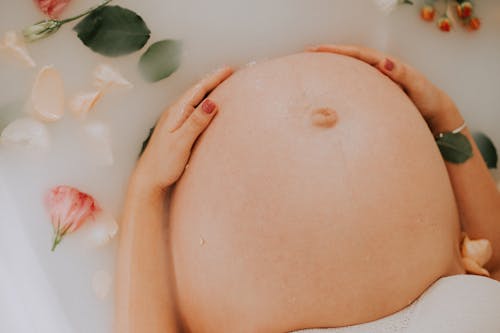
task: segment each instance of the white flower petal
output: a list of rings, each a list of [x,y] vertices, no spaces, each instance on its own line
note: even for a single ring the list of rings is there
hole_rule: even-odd
[[[114,161],[111,140],[111,136],[109,128],[107,125],[101,122],[93,122],[83,125],[83,132],[84,130],[86,144],[90,155],[92,155],[92,159],[99,165],[108,166],[113,165]]]
[[[52,66],[45,66],[40,71],[37,76],[32,90],[31,99],[32,105],[36,116],[45,121],[56,121],[62,118],[64,114],[64,87],[62,78],[59,72]]]
[[[462,246],[462,256],[472,259],[476,262],[482,267],[491,259],[492,255],[492,249],[491,242],[486,239],[480,239],[472,240],[468,238],[470,237],[465,236]]]
[[[102,246],[106,244],[114,237],[115,237],[118,231],[118,225],[116,221],[112,215],[108,212],[102,211],[94,218],[96,219],[89,224],[87,232],[87,236],[90,243],[95,246]]]
[[[399,1],[397,0],[373,0],[379,9],[385,14],[390,14],[396,7]]]
[[[44,150],[48,150],[50,146],[50,140],[48,131],[44,124],[32,118],[20,118],[9,124],[2,132],[0,139],[1,143],[7,146],[12,146],[38,148]]]
[[[3,48],[8,50],[17,58],[23,62],[30,67],[35,67],[36,65],[34,61],[29,54],[24,43],[23,39],[19,37],[15,31],[8,31],[3,35],[3,40],[0,44],[0,48]]]
[[[95,294],[97,298],[101,299],[105,299],[107,295],[108,295],[111,288],[112,283],[112,279],[111,274],[107,271],[103,270],[99,270],[99,271],[94,272],[92,279],[92,287]]]
[[[80,93],[76,95],[70,100],[69,105],[70,110],[78,117],[84,117],[92,110],[96,103],[100,100],[103,95],[102,91],[95,91],[91,92],[85,93]]]
[[[110,66],[105,64],[100,64],[94,72],[94,86],[100,90],[113,88],[116,87],[128,88],[132,88],[134,86],[130,82],[123,77],[122,74],[117,71]]]

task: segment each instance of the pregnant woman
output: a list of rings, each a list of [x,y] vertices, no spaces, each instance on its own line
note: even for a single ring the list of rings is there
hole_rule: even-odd
[[[408,65],[373,50],[356,46],[326,46],[248,67],[232,75],[231,68],[220,69],[194,86],[163,114],[131,178],[122,221],[118,265],[116,332],[286,332],[317,328],[353,332],[449,332],[500,331],[497,313],[500,303],[500,285],[491,278],[465,275],[466,271],[488,274],[500,280],[500,195],[452,99]],[[455,130],[465,135],[472,142],[473,156],[461,165],[443,161],[433,136]],[[488,239],[494,251],[485,267],[463,260],[460,248],[464,231],[471,239]]]

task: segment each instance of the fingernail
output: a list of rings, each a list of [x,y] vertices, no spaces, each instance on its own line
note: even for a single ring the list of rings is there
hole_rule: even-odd
[[[392,71],[394,68],[394,62],[387,58],[385,60],[384,68],[388,71]]]
[[[215,110],[216,106],[216,104],[209,99],[206,99],[202,104],[202,109],[205,113],[210,114]]]

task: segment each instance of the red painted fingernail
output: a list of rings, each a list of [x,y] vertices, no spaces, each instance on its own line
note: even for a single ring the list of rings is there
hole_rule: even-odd
[[[201,107],[202,107],[202,109],[205,113],[210,114],[215,110],[216,106],[216,104],[209,99],[208,99],[204,101]]]
[[[392,71],[394,68],[394,62],[387,58],[385,60],[384,68],[388,71]]]

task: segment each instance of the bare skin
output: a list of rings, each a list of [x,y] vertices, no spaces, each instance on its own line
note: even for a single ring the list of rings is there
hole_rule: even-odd
[[[231,74],[231,69],[222,69],[193,88],[163,115],[149,145],[131,177],[122,222],[119,253],[116,326],[117,332],[172,332],[188,330],[197,331],[214,331],[218,323],[210,328],[197,318],[196,313],[188,313],[178,304],[179,292],[184,292],[177,285],[169,233],[170,224],[164,220],[164,200],[172,185],[176,183],[183,172],[196,139],[208,126],[217,112],[203,113],[202,98]],[[500,196],[474,144],[474,157],[462,165],[446,165],[456,198],[463,228],[471,238],[488,238],[492,243],[494,251],[492,260],[486,266],[495,278],[499,279],[500,263],[500,226],[494,222],[500,220]],[[433,133],[450,130],[459,126],[463,120],[454,104],[447,95],[431,84],[417,72],[401,62],[391,58],[392,66],[386,67],[386,56],[375,51],[351,46],[321,46],[310,51],[319,52],[332,52],[355,57],[376,67],[403,88],[424,117]],[[311,327],[316,323],[306,323],[304,327],[294,327],[301,324],[281,322],[281,326],[267,327],[260,331],[281,331]],[[460,268],[443,267],[441,276],[463,272]],[[245,329],[252,332],[251,320],[259,320],[248,315]],[[199,246],[210,246],[211,242],[200,237]],[[219,332],[232,327],[219,322]],[[209,318],[219,313],[205,314]],[[472,140],[466,129],[465,134]],[[359,323],[354,320],[348,324]],[[220,270],[225,268],[215,267]]]
[[[467,136],[473,147],[473,157],[465,163],[461,165],[445,162],[454,191],[460,215],[461,228],[473,239],[487,238],[491,243],[493,248],[493,256],[486,265],[486,269],[490,272],[492,278],[500,281],[500,194],[472,137],[470,132],[467,128],[461,132]],[[313,52],[330,52],[350,56],[366,62],[378,69],[402,87],[415,104],[428,124],[434,135],[457,128],[465,121],[453,101],[443,91],[436,87],[421,74],[410,66],[392,57],[388,57],[378,51],[357,46],[323,45],[309,49]],[[392,65],[387,65],[388,59]]]

